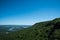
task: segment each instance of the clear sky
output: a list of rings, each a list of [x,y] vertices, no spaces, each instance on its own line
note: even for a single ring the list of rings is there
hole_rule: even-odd
[[[32,25],[36,23],[37,22],[39,22],[53,19],[59,17],[60,17],[60,0],[0,0],[0,25]]]

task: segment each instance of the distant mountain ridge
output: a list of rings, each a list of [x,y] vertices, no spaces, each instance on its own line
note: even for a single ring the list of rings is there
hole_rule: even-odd
[[[26,28],[27,28],[32,25],[0,25],[0,32],[8,32],[20,30]]]

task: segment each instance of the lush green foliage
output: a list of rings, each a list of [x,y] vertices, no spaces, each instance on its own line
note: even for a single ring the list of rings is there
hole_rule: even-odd
[[[52,31],[56,24],[57,23],[60,22],[60,18],[56,18],[56,19],[50,21],[40,22],[35,24],[31,27],[21,30],[7,34],[2,35],[0,36],[0,40],[60,40],[60,28],[58,29],[54,29],[54,32],[50,35],[49,33]],[[57,27],[57,26],[56,25],[56,27]],[[60,26],[59,25],[59,27],[60,27]],[[51,37],[48,37],[49,36]],[[60,23],[59,23],[59,24],[60,24]]]

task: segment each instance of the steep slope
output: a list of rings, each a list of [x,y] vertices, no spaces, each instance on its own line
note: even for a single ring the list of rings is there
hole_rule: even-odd
[[[35,24],[31,27],[18,31],[8,34],[6,36],[4,40],[60,40],[60,18],[56,18],[56,19],[50,21],[40,22]],[[4,37],[0,38],[3,40],[2,38]]]

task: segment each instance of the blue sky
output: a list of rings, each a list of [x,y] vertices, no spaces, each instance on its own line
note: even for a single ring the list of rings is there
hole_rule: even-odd
[[[60,17],[60,0],[0,0],[0,25],[32,25],[36,23],[37,22],[39,22],[49,20]]]

